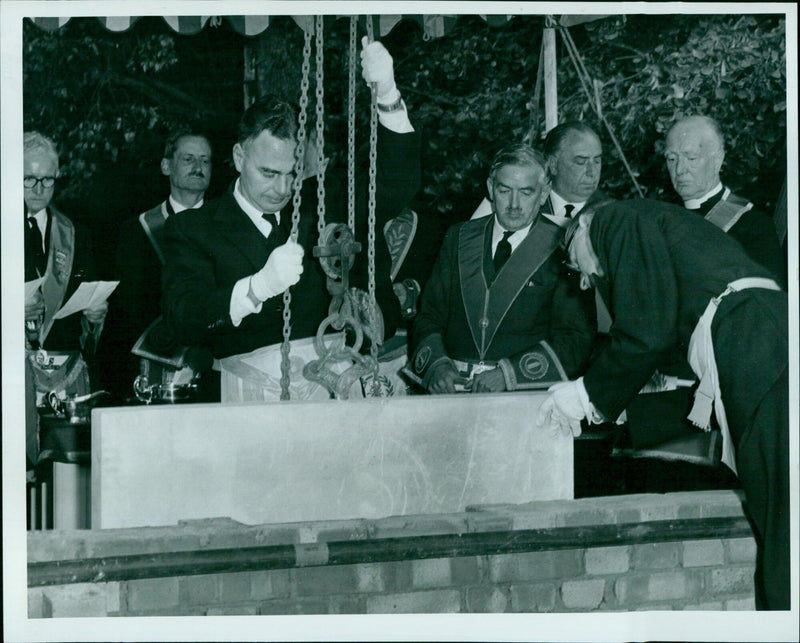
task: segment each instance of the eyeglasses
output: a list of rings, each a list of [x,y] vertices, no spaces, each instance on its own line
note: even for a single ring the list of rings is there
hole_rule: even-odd
[[[37,184],[41,183],[41,186],[46,189],[51,187],[55,184],[56,177],[50,176],[39,177],[31,176],[25,176],[23,180],[24,187],[30,189],[34,188]]]

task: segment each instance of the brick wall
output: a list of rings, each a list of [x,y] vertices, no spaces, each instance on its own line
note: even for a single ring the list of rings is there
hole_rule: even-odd
[[[655,610],[754,610],[753,585],[755,546],[752,536],[724,536],[676,541],[665,535],[663,542],[594,546],[575,541],[574,548],[441,558],[425,558],[378,562],[159,577],[28,587],[28,617],[190,615],[572,612]],[[244,526],[227,519],[192,521],[173,527],[28,533],[28,563],[134,555],[304,543],[322,543],[443,534],[463,534],[571,527],[742,516],[741,498],[733,490],[655,494],[473,508],[464,514],[394,517],[380,520]]]

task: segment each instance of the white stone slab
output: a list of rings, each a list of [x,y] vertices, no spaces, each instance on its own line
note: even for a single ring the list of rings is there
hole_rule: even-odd
[[[394,515],[461,512],[469,505],[573,498],[573,439],[535,428],[536,413],[547,393],[526,393],[408,397],[395,399],[226,405],[188,405],[94,409],[92,423],[92,528],[172,525],[179,520],[226,516],[247,524],[378,517]]]

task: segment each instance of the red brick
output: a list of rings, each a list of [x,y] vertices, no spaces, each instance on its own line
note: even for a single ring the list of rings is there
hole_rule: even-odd
[[[285,597],[290,594],[289,570],[262,570],[264,571],[250,572],[250,597],[254,599],[265,599]]]
[[[679,543],[653,543],[651,544],[639,545],[633,546],[631,551],[632,565],[634,569],[641,570],[666,569],[677,567],[680,557],[680,549],[681,547]]]
[[[671,572],[657,573],[650,576],[648,586],[648,598],[653,601],[682,599],[693,598],[701,594],[702,590],[701,576],[687,571]]]
[[[42,589],[29,589],[27,598],[28,610],[28,619],[41,618],[48,618],[52,617],[52,605]]]
[[[614,594],[620,606],[626,608],[630,608],[637,603],[646,602],[648,598],[648,592],[649,576],[645,574],[637,574],[624,576],[616,580],[614,584]]]
[[[685,541],[683,544],[683,567],[690,567],[713,566],[724,564],[724,550],[722,540],[701,540],[699,541]]]
[[[513,584],[510,589],[511,601],[511,611],[516,613],[525,612],[535,613],[550,612],[554,610],[556,602],[556,586],[553,584],[543,584],[523,585]]]
[[[469,587],[466,591],[466,611],[469,613],[503,613],[509,611],[510,607],[510,596],[507,590],[504,590],[498,587],[482,587]]]
[[[250,596],[251,587],[250,586],[250,573],[245,572],[243,573],[236,573],[220,574],[219,581],[220,602],[224,604],[247,600]]]
[[[490,577],[493,582],[524,581],[543,579],[570,578],[582,574],[582,550],[564,550],[516,554],[509,554],[494,556],[489,558]]]
[[[362,592],[379,593],[385,591],[382,564],[358,564],[354,566],[357,579],[357,591]]]
[[[480,563],[485,560],[484,558],[472,557],[457,557],[450,559],[451,576],[453,584],[460,586],[474,584],[480,581],[482,568]]]
[[[329,600],[329,614],[366,614],[366,596],[332,596]]]
[[[727,561],[733,563],[746,563],[755,564],[757,547],[754,537],[731,539],[726,542],[727,550]]]
[[[357,591],[358,587],[355,566],[351,565],[327,566],[325,567],[310,567],[290,570],[290,582],[299,596],[311,595],[348,593]]]
[[[178,578],[157,578],[127,581],[127,602],[128,610],[135,612],[153,610],[167,609],[173,606],[177,606],[179,602],[179,587]]]
[[[235,604],[233,605],[221,605],[216,607],[212,607],[207,610],[206,615],[211,616],[223,616],[254,615],[258,615],[258,609],[256,605],[252,604]]]
[[[603,599],[605,590],[605,581],[601,579],[587,579],[585,580],[577,580],[565,581],[561,586],[561,596],[565,607],[573,609],[592,610],[598,608]]]
[[[461,611],[461,599],[459,590],[433,590],[425,591],[367,597],[367,614],[396,613],[457,613]]]
[[[592,575],[617,574],[627,572],[630,566],[630,552],[628,547],[624,546],[615,546],[613,547],[592,548],[585,550],[584,560],[585,568],[587,574]]]
[[[330,604],[328,599],[322,598],[307,598],[303,599],[291,600],[284,599],[266,602],[259,605],[258,610],[258,614],[263,615],[302,615],[325,614],[330,613]]]
[[[220,576],[216,575],[198,575],[196,576],[189,576],[181,579],[181,590],[180,595],[182,603],[193,605],[199,605],[212,604],[216,602],[218,598],[217,587],[217,582]]]
[[[69,617],[106,616],[108,612],[107,606],[108,602],[106,583],[79,583],[65,585],[51,586],[44,589],[44,593],[49,603],[52,618]]]
[[[723,610],[723,604],[720,602],[701,602],[699,603],[684,605],[683,610],[686,611],[718,611]]]
[[[716,594],[732,594],[741,593],[748,594],[754,592],[753,568],[749,566],[729,566],[724,568],[711,570],[710,577],[710,590]]]
[[[730,611],[755,611],[755,596],[749,596],[751,597],[732,599],[725,601],[725,610]]]
[[[436,559],[418,560],[412,561],[412,583],[414,588],[445,587],[452,584],[451,573],[450,560],[446,558]]]
[[[601,525],[606,524],[614,524],[616,519],[615,512],[609,508],[608,510],[586,508],[582,510],[566,514],[559,522],[559,526],[563,526],[567,527],[574,526]]]
[[[385,591],[390,592],[400,592],[412,589],[412,565],[410,561],[398,561],[381,564],[381,568],[384,582]]]

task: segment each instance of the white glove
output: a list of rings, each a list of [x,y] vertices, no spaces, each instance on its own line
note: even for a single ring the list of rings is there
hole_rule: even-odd
[[[263,268],[253,275],[251,279],[251,286],[253,294],[261,301],[282,293],[288,288],[298,282],[303,271],[302,261],[304,252],[302,246],[290,240],[275,249],[269,256]]]
[[[362,41],[361,61],[362,67],[362,77],[367,83],[376,82],[377,100],[383,104],[393,102],[399,97],[394,78],[392,57],[380,41],[368,42],[368,36],[363,36]]]
[[[537,420],[537,426],[541,428],[547,424],[553,429],[575,437],[581,434],[581,420],[587,417],[592,417],[593,409],[583,384],[583,377],[578,380],[558,383],[547,389],[552,394],[542,403]]]

